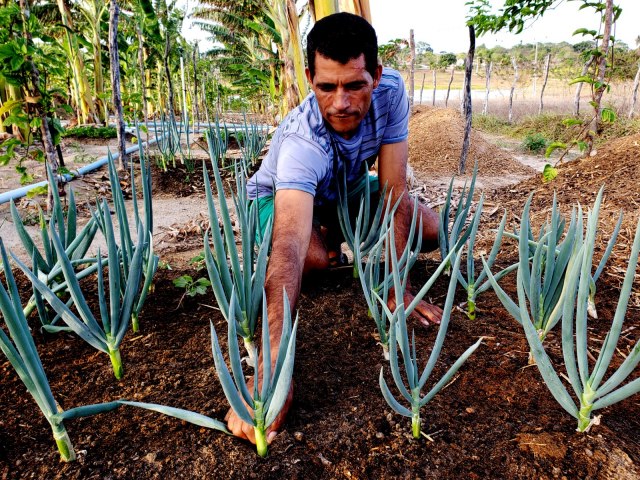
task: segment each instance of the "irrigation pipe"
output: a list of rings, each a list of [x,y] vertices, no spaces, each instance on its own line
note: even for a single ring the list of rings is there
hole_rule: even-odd
[[[76,170],[69,174],[65,174],[59,175],[60,179],[65,182],[69,182],[75,178],[93,171],[107,164],[108,160],[108,156],[106,155],[97,160]],[[40,182],[15,189],[6,192],[0,193],[0,205],[13,200],[26,196],[29,191],[37,187],[47,186],[48,182],[45,180]],[[141,144],[144,146],[150,146],[156,143],[165,137],[158,137]],[[137,144],[125,150],[125,154],[129,154],[138,151],[139,147]],[[111,155],[115,161],[119,157],[119,153],[115,153]]]

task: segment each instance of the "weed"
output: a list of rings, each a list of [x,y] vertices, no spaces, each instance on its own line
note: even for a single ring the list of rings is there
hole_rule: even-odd
[[[546,138],[542,134],[539,133],[527,134],[523,140],[522,144],[523,150],[534,153],[539,153],[543,152],[546,148],[548,143]]]
[[[88,138],[109,139],[117,137],[117,132],[115,127],[106,127],[84,126],[79,126],[67,129],[62,133],[62,137],[67,137],[71,136],[77,138]]]

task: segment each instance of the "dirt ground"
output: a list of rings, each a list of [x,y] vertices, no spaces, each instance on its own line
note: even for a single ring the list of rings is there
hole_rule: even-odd
[[[123,408],[100,416],[66,422],[79,457],[77,463],[61,464],[49,428],[8,361],[0,359],[0,478],[71,479],[267,478],[320,479],[419,478],[640,479],[640,401],[635,396],[602,411],[602,423],[584,435],[575,432],[575,421],[557,404],[544,385],[537,370],[527,365],[528,347],[523,332],[490,291],[480,297],[478,319],[470,322],[462,311],[454,311],[445,345],[433,378],[438,378],[468,346],[482,336],[485,340],[446,388],[423,410],[423,430],[429,436],[416,441],[410,435],[410,420],[392,413],[379,391],[378,378],[382,366],[390,380],[358,282],[351,278],[351,268],[337,268],[306,279],[299,304],[300,323],[297,346],[294,402],[284,427],[271,446],[268,459],[257,458],[251,445],[223,434],[140,410]],[[171,280],[185,273],[197,278],[207,275],[188,261],[201,250],[200,233],[207,215],[197,174],[184,183],[184,171],[154,172],[154,218],[158,226],[153,239],[166,267],[157,271],[154,290],[143,309],[140,334],[127,334],[122,348],[125,376],[120,383],[113,378],[108,359],[72,334],[42,334],[36,317],[28,319],[56,400],[65,408],[122,398],[186,408],[222,420],[228,406],[214,371],[209,334],[210,320],[220,333],[227,329],[212,294],[183,299]],[[487,233],[504,207],[510,211],[510,227],[514,227],[528,193],[535,191],[533,210],[540,221],[549,211],[553,189],[557,191],[565,212],[573,201],[589,205],[603,180],[608,184],[602,230],[610,231],[615,212],[624,207],[627,214],[619,255],[598,283],[599,320],[590,324],[591,349],[595,356],[615,312],[620,282],[618,269],[629,243],[629,228],[639,218],[638,138],[628,137],[603,146],[594,158],[561,166],[559,178],[545,186],[536,172],[515,162],[513,152],[500,150],[476,132],[474,139],[483,190],[488,197],[484,223]],[[411,163],[416,176],[432,181],[413,188],[427,203],[437,206],[456,167],[460,147],[454,142],[458,121],[450,112],[428,111],[413,117],[410,138]],[[633,301],[628,309],[625,327],[614,362],[618,366],[634,346],[640,324],[640,302]],[[425,362],[438,329],[421,327],[416,321],[413,326]],[[437,265],[430,255],[413,267],[413,285],[422,285]],[[443,305],[449,279],[439,278],[429,295],[430,302]],[[563,361],[558,335],[553,333],[548,338],[548,351],[557,366]],[[498,262],[501,268],[517,260],[515,244],[507,242]],[[87,182],[87,197],[94,195],[101,181]],[[95,303],[95,282],[85,281],[87,291]],[[23,301],[31,289],[19,275]],[[502,282],[513,296],[514,278]],[[503,178],[513,176],[514,183],[503,187]],[[1,233],[4,240],[10,221],[5,221]],[[439,120],[426,128],[431,115]],[[435,154],[418,156],[430,147]],[[632,295],[638,299],[638,283]],[[458,291],[456,303],[464,301]]]

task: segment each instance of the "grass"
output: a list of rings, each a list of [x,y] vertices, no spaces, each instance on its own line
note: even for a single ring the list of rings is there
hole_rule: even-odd
[[[487,115],[475,114],[473,118],[473,127],[485,132],[507,136],[525,142],[529,139],[542,138],[553,141],[569,142],[579,134],[580,126],[567,127],[562,121],[571,118],[576,118],[571,115],[566,115],[554,113],[544,113],[539,115],[526,115],[512,124],[500,115],[491,114]],[[629,119],[625,116],[617,118],[614,122],[602,124],[602,132],[596,138],[596,146],[612,139],[634,134],[640,133],[640,118]]]

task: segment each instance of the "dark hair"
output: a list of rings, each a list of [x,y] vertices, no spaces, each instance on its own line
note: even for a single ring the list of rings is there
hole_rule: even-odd
[[[315,74],[315,57],[316,52],[328,58],[344,65],[350,60],[359,58],[364,53],[366,70],[374,77],[377,66],[378,52],[377,36],[375,30],[364,18],[350,13],[343,12],[327,16],[316,22],[307,37],[307,55],[311,79]]]

